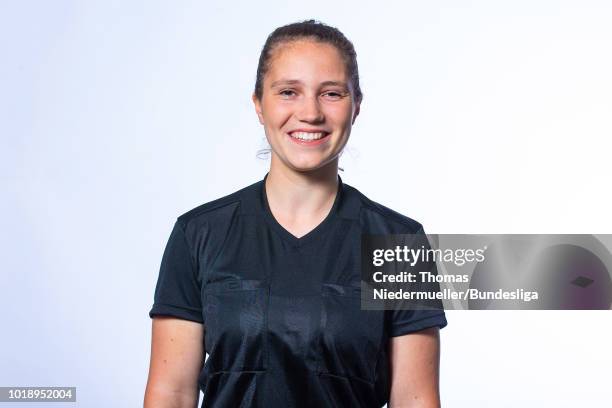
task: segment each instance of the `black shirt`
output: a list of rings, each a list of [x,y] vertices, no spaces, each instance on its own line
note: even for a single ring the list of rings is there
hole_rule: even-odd
[[[294,237],[275,220],[267,204],[264,179],[227,196],[202,205],[178,217],[164,253],[150,316],[166,315],[203,323],[205,330],[205,348],[209,356],[198,378],[204,397],[201,407],[381,407],[388,401],[390,384],[388,347],[389,337],[402,335],[434,326],[443,327],[447,324],[443,310],[414,310],[382,311],[360,310],[360,234],[407,234],[424,233],[419,223],[370,200],[354,188],[339,180],[338,191],[331,212],[318,226],[301,238]]]

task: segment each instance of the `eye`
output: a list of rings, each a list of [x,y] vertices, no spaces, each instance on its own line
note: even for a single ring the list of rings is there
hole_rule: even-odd
[[[342,98],[345,95],[341,93],[336,91],[328,91],[323,94],[323,96],[334,100]]]
[[[285,98],[288,98],[295,95],[295,91],[290,89],[284,89],[279,92],[279,96],[280,95]]]

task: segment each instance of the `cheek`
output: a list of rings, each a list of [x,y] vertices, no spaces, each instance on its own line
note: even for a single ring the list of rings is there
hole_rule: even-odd
[[[340,125],[351,122],[352,116],[352,106],[349,102],[345,104],[329,104],[326,108],[326,115],[329,120]]]
[[[269,102],[263,104],[263,111],[264,119],[272,124],[277,124],[286,120],[291,114],[292,110],[290,105],[277,102],[273,103]]]

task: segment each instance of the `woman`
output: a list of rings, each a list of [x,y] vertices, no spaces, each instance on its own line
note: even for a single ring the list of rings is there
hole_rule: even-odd
[[[346,144],[362,100],[354,46],[336,29],[311,20],[278,28],[268,38],[260,57],[253,102],[271,148],[270,170],[263,179],[232,194],[193,209],[177,219],[164,254],[154,298],[151,362],[144,407],[195,407],[200,388],[205,392],[202,407],[380,407],[389,401],[389,407],[438,407],[439,328],[446,325],[444,310],[361,311],[358,290],[360,286],[360,240],[363,233],[381,234],[424,233],[420,224],[366,198],[362,193],[343,183],[338,174],[338,158]],[[205,350],[210,356],[202,366]]]

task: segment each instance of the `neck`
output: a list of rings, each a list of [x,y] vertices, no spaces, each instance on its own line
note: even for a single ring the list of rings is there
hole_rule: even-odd
[[[303,172],[292,170],[276,159],[273,154],[270,170],[266,179],[266,194],[269,205],[273,213],[281,218],[290,222],[300,219],[315,219],[320,218],[329,213],[334,202],[338,187],[338,159],[316,170]]]

